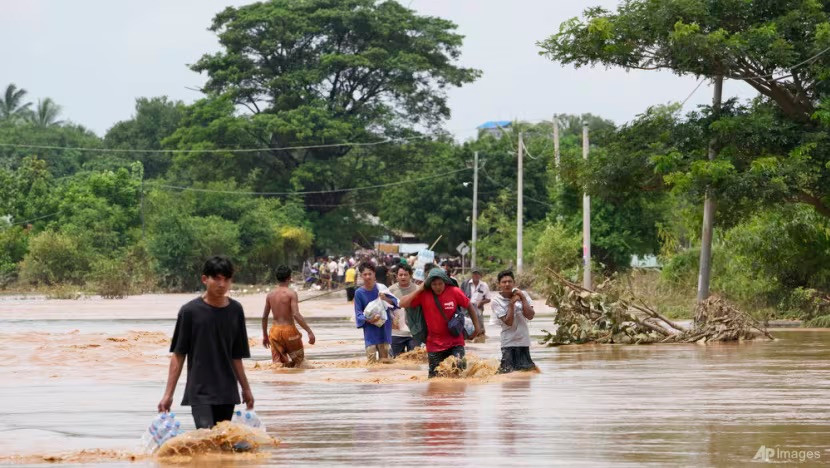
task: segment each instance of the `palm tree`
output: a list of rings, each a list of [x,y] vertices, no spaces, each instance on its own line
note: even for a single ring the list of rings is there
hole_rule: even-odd
[[[63,121],[57,120],[57,118],[61,111],[61,106],[57,105],[51,98],[46,98],[42,100],[39,99],[36,109],[27,113],[27,119],[34,125],[42,127],[47,127],[56,125],[60,125]]]
[[[9,84],[6,89],[4,98],[0,100],[0,120],[24,118],[30,111],[31,102],[23,103],[24,96],[28,93],[26,90],[22,88],[18,89],[15,84]]]

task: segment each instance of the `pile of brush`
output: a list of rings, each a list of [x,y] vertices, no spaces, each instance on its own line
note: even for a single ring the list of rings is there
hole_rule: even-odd
[[[662,315],[609,279],[601,284],[594,290],[588,290],[570,281],[553,271],[548,271],[560,286],[550,293],[548,303],[556,306],[558,310],[554,322],[558,327],[555,333],[548,332],[542,343],[551,346],[588,343],[608,343],[631,344],[729,341],[750,340],[762,337],[774,339],[761,324],[749,315],[732,307],[720,298],[712,297],[697,306],[692,327],[684,327]]]

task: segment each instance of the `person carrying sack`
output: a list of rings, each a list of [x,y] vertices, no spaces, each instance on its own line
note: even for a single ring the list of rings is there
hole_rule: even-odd
[[[429,365],[429,378],[435,377],[435,370],[440,363],[450,356],[455,356],[459,361],[459,366],[464,367],[465,346],[465,339],[463,331],[463,316],[461,320],[461,330],[458,329],[458,307],[466,308],[473,321],[475,329],[471,339],[482,333],[482,326],[474,309],[466,295],[457,287],[442,268],[434,268],[429,271],[423,287],[403,297],[400,301],[399,306],[405,308],[420,307],[425,321],[427,330],[426,343]]]

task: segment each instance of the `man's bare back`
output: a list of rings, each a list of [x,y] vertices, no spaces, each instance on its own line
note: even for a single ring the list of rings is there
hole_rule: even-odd
[[[304,357],[302,346],[301,336],[296,328],[295,321],[307,332],[309,344],[314,344],[315,336],[299,311],[297,294],[286,283],[279,283],[266,297],[262,320],[263,344],[266,348],[272,348],[272,357],[274,362],[281,362],[288,367],[295,367],[301,363]],[[273,325],[269,333],[268,327],[268,316],[273,315]]]
[[[298,308],[298,297],[295,291],[288,287],[280,285],[276,287],[267,295],[266,300],[270,307],[273,318],[274,324],[285,325],[294,325],[294,308]]]

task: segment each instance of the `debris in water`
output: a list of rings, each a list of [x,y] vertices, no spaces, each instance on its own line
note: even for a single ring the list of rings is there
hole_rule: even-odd
[[[554,322],[558,327],[555,333],[544,331],[548,335],[540,342],[552,346],[571,344],[596,343],[639,344],[750,340],[762,337],[774,339],[761,324],[749,315],[729,305],[722,299],[714,296],[697,306],[693,328],[689,329],[678,324],[660,314],[610,279],[597,286],[596,290],[588,290],[566,279],[552,270],[548,270],[562,287],[550,293],[548,302],[555,305],[558,309]]]
[[[401,361],[405,361],[423,363],[428,363],[428,354],[425,347],[419,347],[409,351],[401,354],[395,357],[395,360]]]
[[[437,377],[449,378],[474,379],[484,379],[495,376],[498,372],[499,364],[497,360],[484,360],[472,355],[468,355],[460,361],[454,356],[450,356],[440,363],[435,369]],[[461,365],[462,361],[466,365]]]

